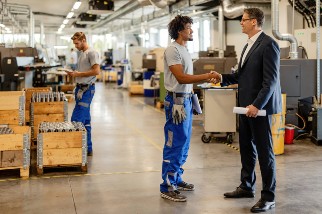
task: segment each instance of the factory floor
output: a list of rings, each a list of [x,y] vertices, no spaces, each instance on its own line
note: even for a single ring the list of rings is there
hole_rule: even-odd
[[[201,138],[203,131],[202,120],[194,120],[189,156],[185,167],[184,180],[195,184],[195,191],[189,192],[184,192],[188,198],[187,202],[174,202],[160,198],[159,187],[161,180],[161,166],[162,160],[164,112],[151,106],[153,99],[140,96],[129,96],[127,91],[123,89],[116,89],[112,83],[97,83],[95,96],[91,107],[92,119],[93,156],[88,158],[88,174],[57,172],[49,172],[42,176],[37,176],[33,170],[30,178],[25,180],[21,179],[14,175],[0,176],[0,214],[56,214],[60,213],[69,214],[161,214],[175,213],[180,214],[231,214],[250,213],[250,209],[260,197],[261,179],[259,168],[257,166],[257,190],[255,199],[224,199],[223,192],[234,190],[239,184],[240,172],[240,158],[238,150],[238,141],[237,134],[231,147],[219,141],[214,140],[208,144],[202,143]],[[322,147],[317,146],[308,139],[295,140],[293,145],[285,145],[285,154],[276,156],[277,166],[276,208],[266,213],[315,214],[322,213]],[[69,116],[73,107],[73,103],[69,103]]]

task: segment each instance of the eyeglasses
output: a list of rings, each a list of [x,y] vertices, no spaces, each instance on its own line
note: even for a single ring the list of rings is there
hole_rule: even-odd
[[[255,18],[248,18],[246,19],[241,19],[240,22],[245,22],[249,20],[253,19]]]

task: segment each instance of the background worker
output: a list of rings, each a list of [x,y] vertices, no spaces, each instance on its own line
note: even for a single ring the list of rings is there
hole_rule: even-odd
[[[78,59],[77,54],[77,52],[72,48],[71,47],[70,62],[69,66],[70,66],[72,70],[76,70],[77,66],[77,57]]]
[[[176,40],[169,45],[164,54],[164,68],[165,86],[167,93],[164,103],[165,108],[166,122],[164,127],[165,141],[163,152],[162,177],[163,182],[160,186],[161,197],[167,199],[178,202],[181,201],[186,201],[186,196],[180,194],[179,190],[190,191],[194,191],[194,185],[184,182],[182,178],[183,171],[182,166],[186,161],[190,144],[193,111],[192,106],[192,98],[193,83],[204,81],[209,79],[216,78],[215,74],[209,73],[197,75],[193,75],[193,66],[192,59],[186,47],[187,41],[193,41],[192,28],[193,21],[190,17],[177,15],[169,24],[168,27],[170,38]]]
[[[90,48],[87,43],[85,34],[81,32],[76,32],[71,38],[75,46],[80,52],[77,65],[77,70],[71,72],[67,72],[69,76],[74,77],[76,81],[75,98],[76,102],[75,107],[72,114],[71,121],[82,122],[87,130],[87,137],[88,155],[91,156],[93,151],[92,149],[91,130],[91,124],[90,107],[95,91],[95,87],[96,75],[98,75],[100,71],[99,60],[99,56],[98,52]]]

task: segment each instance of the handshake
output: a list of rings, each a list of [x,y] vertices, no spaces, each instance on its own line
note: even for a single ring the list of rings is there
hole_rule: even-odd
[[[208,74],[209,78],[206,80],[211,83],[215,83],[216,84],[221,82],[222,78],[221,74],[220,74],[215,71],[210,71]]]

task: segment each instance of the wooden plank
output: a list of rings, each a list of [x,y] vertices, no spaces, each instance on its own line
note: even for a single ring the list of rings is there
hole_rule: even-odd
[[[20,91],[13,91],[11,92],[0,92],[0,110],[12,110],[19,109],[19,98],[24,95],[24,92]]]
[[[0,124],[6,124],[15,125],[19,125],[19,110],[0,110]]]
[[[43,114],[41,115],[33,115],[34,120],[33,125],[33,132],[34,134],[33,136],[36,140],[39,130],[39,124],[42,122],[64,122],[64,114]]]
[[[23,166],[23,150],[18,150],[14,151],[4,151],[0,152],[2,153],[1,167],[14,167]]]
[[[35,115],[42,114],[63,114],[64,112],[64,102],[63,101],[59,102],[38,102],[30,104],[34,106],[34,110],[33,114]]]
[[[80,148],[68,148],[66,149],[53,149],[43,150],[43,166],[51,166],[55,165],[68,164],[72,165],[73,164],[81,164],[82,162],[82,149]]]
[[[14,134],[22,134],[29,133],[30,135],[30,131],[31,131],[29,126],[23,126],[13,125],[9,125],[9,129],[10,127],[14,132]]]
[[[42,133],[43,141],[43,148],[44,150],[49,149],[55,149],[74,148],[81,148],[82,146],[82,132],[78,132],[74,131],[75,132],[56,132],[46,133]]]
[[[0,151],[15,150],[22,150],[23,148],[23,134],[6,134],[4,135],[0,135]]]

